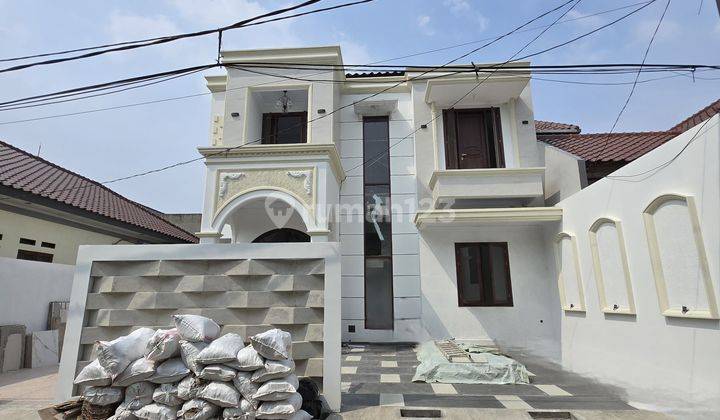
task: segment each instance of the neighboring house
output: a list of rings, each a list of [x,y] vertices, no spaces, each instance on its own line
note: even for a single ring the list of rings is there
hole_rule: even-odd
[[[166,220],[161,213],[126,198],[98,183],[3,142],[0,142],[0,257],[4,257],[67,264],[75,264],[78,246],[93,244],[160,244],[197,242],[197,238],[187,231]]]
[[[670,140],[680,134],[712,116],[720,111],[720,99],[719,99],[666,131],[610,133],[601,133],[581,134],[580,126],[574,125],[541,121],[536,121],[537,139],[549,145],[568,153],[584,162],[587,185],[593,183]]]

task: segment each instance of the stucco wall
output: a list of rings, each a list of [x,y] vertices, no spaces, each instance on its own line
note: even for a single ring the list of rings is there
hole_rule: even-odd
[[[556,286],[546,262],[543,229],[539,226],[497,226],[486,226],[443,228],[429,228],[421,231],[420,254],[422,278],[422,310],[423,324],[434,340],[454,337],[460,339],[485,340],[489,339],[506,349],[513,348],[559,361],[560,351],[559,342],[560,330]],[[455,247],[456,242],[508,242],[513,307],[458,307]]]
[[[339,224],[343,269],[342,286],[343,308],[343,339],[350,341],[418,341],[423,337],[420,320],[420,289],[418,247],[418,233],[412,221],[417,202],[416,190],[415,141],[412,135],[413,125],[411,96],[407,93],[381,94],[372,100],[398,100],[397,108],[390,115],[389,129],[391,188],[392,226],[394,330],[368,330],[364,328],[365,312],[364,289],[363,182],[363,163],[374,156],[363,156],[363,137],[362,116],[356,114],[351,106],[340,111],[340,135],[339,144],[342,161],[347,177],[341,186]],[[342,95],[342,106],[364,98],[368,94]],[[355,334],[348,331],[348,325],[355,325]]]
[[[71,290],[74,266],[61,264],[54,264],[5,258],[0,257],[0,325],[15,324],[21,324],[26,326],[28,332],[46,330],[49,301],[69,301]]]
[[[16,258],[18,249],[22,249],[53,254],[53,263],[66,264],[75,264],[79,245],[94,245],[113,244],[118,242],[119,238],[53,222],[46,220],[15,213],[0,209],[0,233],[3,237],[0,241],[0,257]],[[19,244],[20,237],[36,240],[36,246],[31,246]],[[40,247],[42,241],[56,244],[55,249]]]
[[[578,313],[567,312],[562,315],[562,364],[566,368],[627,389],[630,401],[678,411],[689,410],[720,410],[720,322],[716,320],[664,316],[661,311],[643,214],[644,209],[658,196],[671,193],[694,197],[714,295],[720,292],[720,226],[718,216],[720,202],[719,169],[720,116],[715,115],[705,126],[700,135],[693,139],[698,126],[615,172],[611,176],[643,175],[629,178],[603,179],[558,204],[564,211],[562,230],[576,236],[581,279],[584,288],[587,311]],[[621,220],[636,311],[636,316],[601,313],[587,229],[601,216]],[[669,235],[661,238],[660,249],[675,247],[676,251],[662,262],[667,272],[678,268],[695,266],[696,246],[682,226],[689,223],[686,215],[676,217],[663,227]],[[707,298],[703,287],[698,288],[696,272],[691,275],[670,278],[670,302],[679,302],[672,295],[683,294],[683,290],[696,290],[701,302]]]
[[[546,205],[553,205],[579,191],[587,185],[586,173],[584,160],[552,146],[539,142],[539,146],[544,154],[545,165],[546,169],[545,173],[544,194]]]

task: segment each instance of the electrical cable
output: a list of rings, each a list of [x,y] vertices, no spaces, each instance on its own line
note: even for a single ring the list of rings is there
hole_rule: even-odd
[[[149,39],[132,42],[125,42],[113,44],[107,44],[110,48],[69,57],[51,59],[43,61],[28,63],[0,69],[0,73],[15,71],[28,68],[78,60],[97,56],[113,52],[130,50],[149,46],[158,45],[183,39],[213,34],[243,27],[251,26],[317,13],[370,2],[375,0],[359,0],[351,3],[347,3],[294,15],[265,20],[259,23],[255,21],[302,8],[317,3],[322,0],[307,0],[302,3],[284,8],[275,10],[219,28]],[[39,54],[35,56],[63,55],[75,51],[87,51],[103,47],[89,47],[62,52]],[[10,59],[5,59],[2,61],[12,61],[19,60],[24,58],[15,57]],[[26,56],[25,58],[30,58],[33,56]]]

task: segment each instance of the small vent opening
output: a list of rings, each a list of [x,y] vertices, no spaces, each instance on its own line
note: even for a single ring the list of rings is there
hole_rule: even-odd
[[[441,418],[442,414],[441,410],[429,409],[401,409],[400,411],[401,417],[406,418]]]

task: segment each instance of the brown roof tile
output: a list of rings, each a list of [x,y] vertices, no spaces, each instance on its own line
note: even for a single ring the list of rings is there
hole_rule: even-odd
[[[553,146],[573,154],[587,161],[632,161],[675,137],[678,133],[666,132],[638,132],[634,133],[623,133],[573,134],[542,136],[541,140]]]
[[[669,129],[669,131],[674,131],[680,133],[684,132],[693,127],[710,118],[716,114],[720,112],[720,99],[717,100],[686,119]]]
[[[116,193],[103,185],[8,144],[0,140],[0,185],[23,191],[102,216],[164,235],[177,241],[194,243],[198,241],[195,236],[160,217],[157,212],[124,197]]]
[[[556,134],[560,133],[577,134],[581,132],[581,128],[577,125],[547,121],[535,120],[535,126],[537,134],[545,135],[546,134]]]

